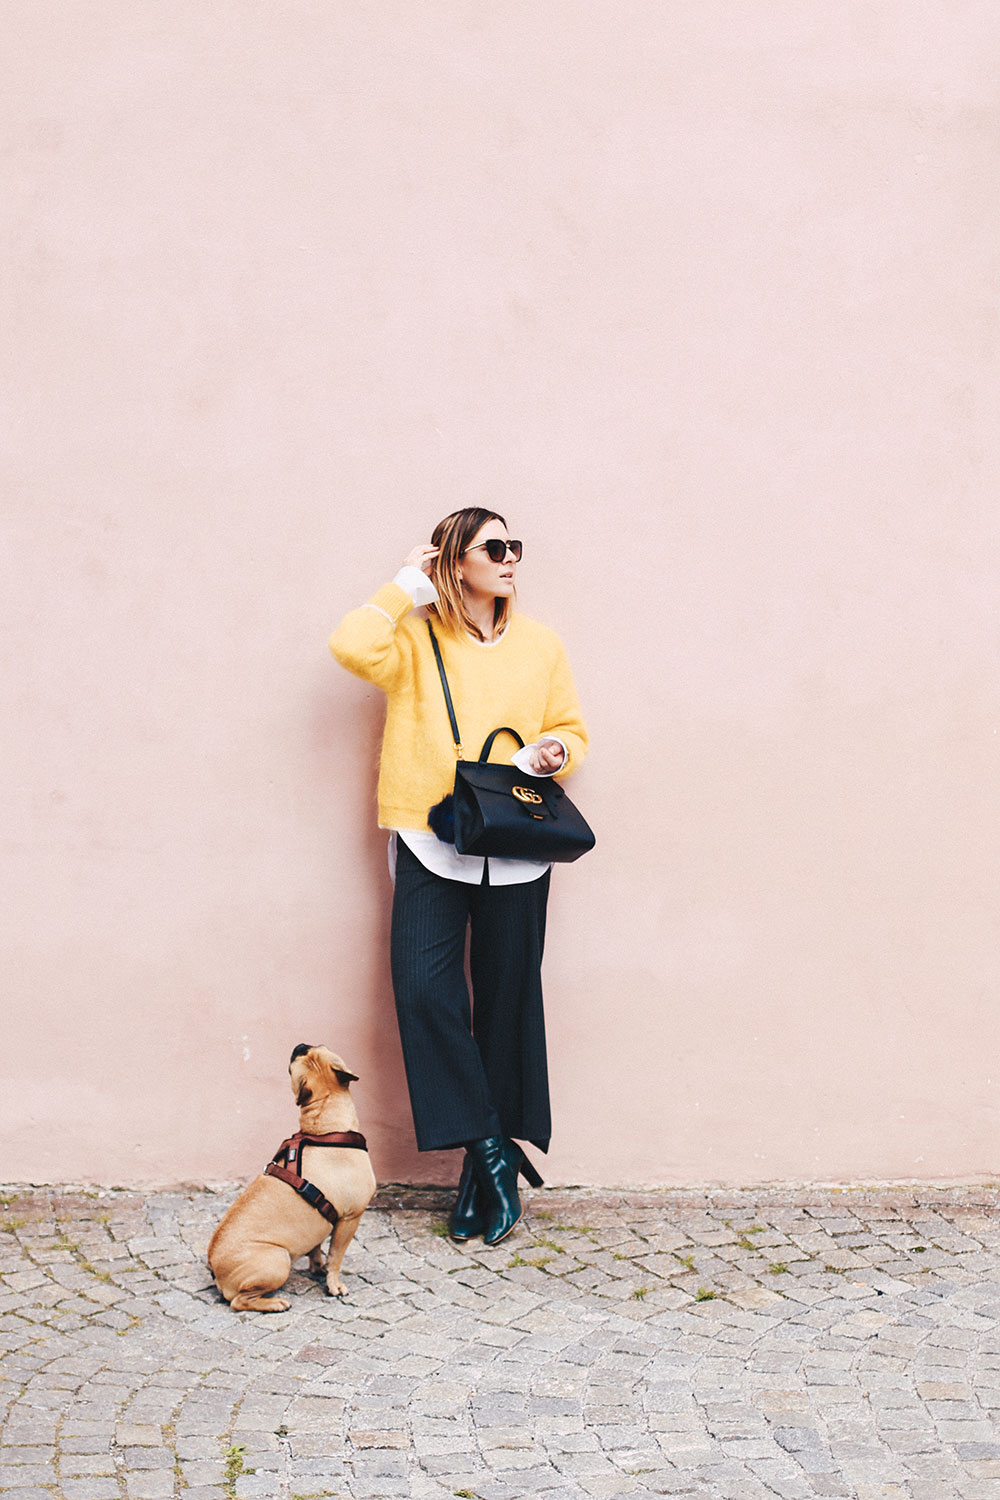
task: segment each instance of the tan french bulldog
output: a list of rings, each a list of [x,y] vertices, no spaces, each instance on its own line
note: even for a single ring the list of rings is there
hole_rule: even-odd
[[[208,1251],[209,1264],[222,1295],[236,1311],[284,1312],[290,1305],[287,1299],[268,1296],[284,1284],[295,1259],[308,1253],[311,1273],[324,1275],[322,1242],[331,1234],[324,1272],[328,1294],[342,1297],[346,1290],[339,1277],[344,1256],[377,1185],[367,1150],[352,1146],[321,1146],[302,1143],[296,1169],[301,1178],[314,1185],[337,1213],[335,1226],[286,1181],[262,1173],[234,1201],[213,1234]],[[299,1130],[308,1136],[358,1131],[358,1118],[348,1087],[358,1077],[327,1047],[301,1044],[293,1050],[289,1068],[292,1090],[299,1108]]]

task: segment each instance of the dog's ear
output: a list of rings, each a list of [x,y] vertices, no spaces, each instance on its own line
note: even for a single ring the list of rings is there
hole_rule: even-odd
[[[347,1088],[351,1082],[356,1081],[358,1076],[346,1065],[341,1057],[325,1048],[324,1062],[329,1069],[331,1081],[334,1077],[341,1088]]]

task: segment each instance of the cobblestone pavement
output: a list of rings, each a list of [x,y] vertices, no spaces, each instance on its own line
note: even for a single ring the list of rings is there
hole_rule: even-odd
[[[0,1218],[0,1390],[4,1419],[0,1463],[2,1500],[284,1497],[478,1497],[482,1500],[663,1495],[761,1500],[772,1496],[992,1500],[1000,1495],[1000,1188],[635,1194],[537,1191],[524,1221],[501,1247],[455,1246],[442,1236],[446,1200],[438,1191],[382,1190],[345,1261],[349,1298],[334,1301],[300,1268],[291,1275],[292,1309],[279,1315],[235,1314],[218,1299],[205,1266],[206,1243],[232,1192],[7,1192]]]

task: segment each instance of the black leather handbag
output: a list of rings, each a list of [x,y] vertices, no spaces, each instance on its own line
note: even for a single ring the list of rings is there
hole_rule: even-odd
[[[517,731],[505,725],[492,731],[484,743],[478,761],[462,760],[462,744],[442,657],[431,621],[427,621],[458,757],[453,792],[428,812],[430,826],[442,841],[453,842],[459,853],[552,862],[572,862],[595,846],[595,834],[561,786],[552,778],[534,777],[509,764],[490,764],[488,760],[496,736],[505,733],[511,735],[522,748],[525,743]]]

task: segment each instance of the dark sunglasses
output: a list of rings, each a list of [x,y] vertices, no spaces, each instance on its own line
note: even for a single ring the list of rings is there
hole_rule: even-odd
[[[496,538],[491,539],[475,544],[465,549],[466,552],[478,548],[485,548],[489,558],[493,563],[498,564],[504,562],[508,549],[511,553],[515,561],[520,561],[523,549],[521,540],[510,539],[506,541]]]

